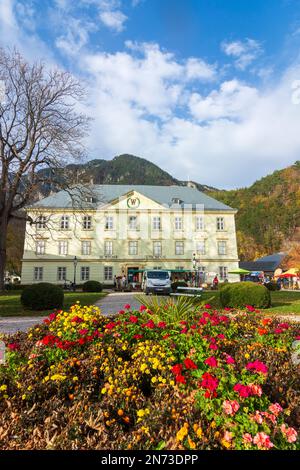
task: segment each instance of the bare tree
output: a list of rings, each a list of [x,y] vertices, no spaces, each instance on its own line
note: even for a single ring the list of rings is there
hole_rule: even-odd
[[[32,200],[34,195],[43,184],[54,184],[57,190],[68,184],[63,176],[63,170],[64,166],[74,160],[82,157],[84,150],[83,142],[89,126],[89,119],[82,113],[78,111],[79,103],[84,97],[84,91],[81,85],[70,73],[56,69],[48,70],[43,63],[28,64],[17,51],[7,51],[0,48],[0,82],[2,89],[0,104],[0,291],[3,290],[8,223],[14,218],[27,217],[19,212]]]

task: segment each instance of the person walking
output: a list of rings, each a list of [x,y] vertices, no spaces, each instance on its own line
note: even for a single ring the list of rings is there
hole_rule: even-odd
[[[216,291],[218,289],[219,279],[218,281],[218,277],[216,274],[213,280],[213,287]]]

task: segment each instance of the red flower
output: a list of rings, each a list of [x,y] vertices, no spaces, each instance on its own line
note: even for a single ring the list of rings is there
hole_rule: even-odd
[[[258,330],[258,334],[262,336],[263,335],[268,334],[268,330],[264,328],[258,327],[257,332]]]
[[[210,343],[209,348],[210,349],[214,350],[218,350],[218,346],[214,343]]]
[[[255,312],[256,311],[254,307],[250,305],[247,305],[245,306],[249,312]]]
[[[81,329],[80,331],[79,329],[79,334],[82,335],[86,335],[88,333],[88,329]]]
[[[103,327],[107,329],[112,329],[117,325],[113,322],[112,322],[108,323],[108,324]]]
[[[132,323],[137,323],[138,322],[138,318],[136,316],[132,315],[129,317],[129,321]]]
[[[267,374],[268,370],[267,366],[263,363],[257,360],[256,361],[248,363],[246,366],[246,369],[252,371],[259,372],[265,374]]]
[[[157,326],[162,329],[164,329],[166,327],[166,323],[164,322],[159,322]]]
[[[184,328],[179,332],[182,334],[186,334],[188,332],[188,328],[184,327],[186,328]]]
[[[125,311],[124,310],[120,310],[119,313],[121,315],[125,314]]]
[[[77,316],[76,316],[72,318],[71,322],[82,323],[84,320],[81,318]]]
[[[170,335],[169,332],[167,335],[166,333],[163,337],[162,335],[162,339],[166,339],[171,336]]]
[[[184,360],[184,364],[187,369],[196,369],[198,368],[196,364],[195,365],[194,361],[189,358],[187,358]]]
[[[249,386],[238,383],[232,389],[238,393],[240,397],[245,398],[249,397],[251,394],[251,389]]]
[[[140,312],[142,312],[148,309],[147,308],[145,305],[141,305],[139,309]]]
[[[182,371],[183,367],[182,364],[177,364],[173,366],[171,370],[174,375],[180,375]]]
[[[208,358],[203,362],[209,366],[215,368],[213,367],[218,367],[218,363],[217,359],[213,356],[212,356]]]
[[[144,336],[140,334],[136,334],[132,337],[135,339],[140,339]]]
[[[180,383],[185,384],[186,382],[186,381],[185,377],[179,374],[180,375],[176,375],[175,379],[177,383]]]
[[[155,328],[155,324],[152,319],[150,320],[145,324],[141,326],[151,329]]]
[[[124,309],[129,310],[131,308],[130,304],[125,304],[124,307]]]
[[[204,388],[208,389],[210,392],[214,392],[217,388],[219,383],[219,380],[215,377],[209,373],[208,374],[207,372],[202,375],[202,380],[200,384],[201,387]]]
[[[14,343],[9,343],[7,346],[11,351],[18,350],[20,346],[18,345],[20,344]]]
[[[206,309],[211,309],[212,308],[210,304],[205,304],[204,307]]]

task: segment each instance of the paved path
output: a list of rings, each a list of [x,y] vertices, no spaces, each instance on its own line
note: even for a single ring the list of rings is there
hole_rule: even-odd
[[[0,317],[0,333],[12,334],[18,331],[25,331],[37,324],[47,317],[43,316],[30,316],[28,317]]]
[[[132,308],[137,309],[139,308],[140,304],[135,298],[136,293],[127,293],[113,292],[96,302],[95,305],[99,306],[103,315],[107,315],[115,313],[122,309],[124,309],[124,305],[129,304]]]

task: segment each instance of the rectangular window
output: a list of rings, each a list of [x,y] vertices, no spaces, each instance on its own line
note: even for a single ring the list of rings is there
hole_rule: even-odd
[[[224,266],[220,266],[219,269],[219,273],[220,279],[224,280],[225,279],[228,277],[228,268]]]
[[[201,273],[205,273],[206,267],[204,266],[198,266],[198,271]]]
[[[137,216],[129,216],[129,219],[128,224],[129,230],[138,230],[138,220]]]
[[[225,222],[223,217],[217,217],[216,222],[217,220],[217,230],[219,231],[223,231],[225,228]]]
[[[176,241],[175,244],[175,254],[178,255],[183,255],[184,253],[184,242],[182,241]]]
[[[138,242],[136,241],[129,241],[129,255],[137,255],[138,253]]]
[[[104,252],[105,256],[111,256],[113,253],[113,242],[111,241],[105,241],[104,246]]]
[[[37,281],[42,281],[43,279],[43,267],[34,267],[34,280]]]
[[[90,216],[84,216],[83,219],[83,229],[86,230],[90,230],[92,227],[92,217]]]
[[[152,223],[153,230],[161,230],[161,217],[157,216],[154,216],[152,220],[153,224]]]
[[[175,222],[174,226],[175,230],[182,230],[183,228],[183,222],[182,217],[175,217]]]
[[[47,222],[46,216],[39,216],[36,220],[36,225],[37,229],[42,230],[40,229],[45,229],[46,227],[46,220]]]
[[[81,249],[82,255],[90,255],[91,253],[91,241],[84,240],[83,242],[82,240],[82,244]]]
[[[161,256],[162,254],[162,246],[161,241],[157,241],[153,242],[153,255],[156,256]]]
[[[81,267],[80,273],[80,277],[81,281],[88,281],[90,278],[90,268],[88,267]]]
[[[184,266],[178,266],[174,268],[176,269],[174,270],[181,271],[185,269]]]
[[[196,216],[196,231],[203,231],[204,229],[204,217],[202,216]]]
[[[197,242],[197,244],[196,248],[197,254],[201,255],[205,255],[206,251],[206,244],[205,240],[201,240]]]
[[[111,266],[104,266],[104,280],[107,281],[112,281],[113,279],[113,267]]]
[[[61,217],[60,224],[60,229],[63,230],[68,230],[69,228],[69,216],[65,216],[65,215]]]
[[[65,267],[58,267],[57,270],[57,277],[58,281],[66,281],[67,279],[67,268]]]
[[[46,243],[45,240],[39,240],[37,241],[36,242],[36,254],[39,255],[44,255],[45,253],[45,247]]]
[[[218,241],[218,254],[221,255],[226,255],[227,251],[227,245],[226,241],[221,240],[223,241]]]
[[[113,230],[114,226],[114,220],[113,216],[106,216],[105,219],[105,230]]]
[[[68,253],[68,241],[64,240],[60,240],[62,241],[59,241],[58,247],[59,255],[67,255]]]

